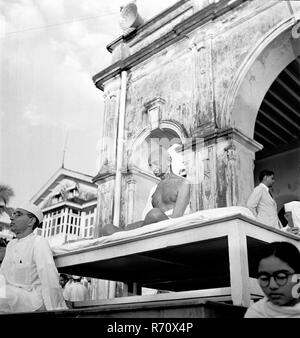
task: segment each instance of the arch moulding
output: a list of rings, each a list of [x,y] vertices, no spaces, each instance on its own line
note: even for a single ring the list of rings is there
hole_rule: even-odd
[[[223,118],[228,122],[222,122],[238,129],[248,137],[253,138],[256,119],[260,106],[269,88],[281,72],[293,61],[300,55],[300,39],[293,39],[291,32],[292,28],[297,22],[293,15],[276,26],[258,41],[239,68],[226,94],[222,110]]]

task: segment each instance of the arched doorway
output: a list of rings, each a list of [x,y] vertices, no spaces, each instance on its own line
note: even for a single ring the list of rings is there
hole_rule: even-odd
[[[173,121],[162,121],[159,128],[154,129],[146,128],[141,131],[133,141],[131,145],[129,143],[128,162],[128,167],[130,168],[134,167],[141,170],[152,174],[148,165],[148,158],[152,150],[159,145],[166,149],[170,147],[175,144],[183,144],[184,140],[187,136],[183,128],[180,124]]]
[[[269,168],[275,172],[276,180],[274,187],[274,193],[278,206],[278,210],[281,210],[284,203],[294,200],[300,200],[300,98],[300,57],[296,57],[278,76],[268,90],[258,111],[254,132],[254,139],[265,147],[256,154],[255,169],[255,178],[261,170]]]
[[[224,118],[229,120],[229,124],[238,129],[244,134],[250,138],[254,138],[254,131],[256,120],[260,107],[265,96],[271,86],[281,73],[285,69],[296,59],[300,56],[300,46],[299,39],[293,38],[292,29],[295,24],[294,18],[292,17],[283,22],[261,39],[253,49],[240,67],[228,90],[224,107]]]
[[[275,170],[277,180],[274,193],[280,210],[286,199],[297,197],[298,181],[289,182],[283,180],[291,175],[287,172],[279,173],[278,165],[279,161],[274,159],[275,166],[270,166],[266,163],[260,162],[273,147],[275,152],[274,157],[278,156],[278,141],[282,147],[286,142],[291,152],[291,142],[297,142],[298,137],[296,135],[298,118],[295,112],[299,111],[297,94],[298,92],[300,44],[299,39],[295,39],[292,34],[292,30],[295,25],[295,17],[289,17],[264,36],[252,49],[237,72],[229,88],[224,106],[223,121],[225,126],[229,125],[239,130],[245,136],[261,144],[264,148],[261,152],[253,153],[254,166],[249,165],[239,172],[241,177],[254,177],[252,187],[247,186],[245,195],[249,196],[253,187],[257,182],[256,176],[262,167]],[[278,129],[280,124],[287,129],[286,133],[290,135],[287,141],[287,135],[275,130],[269,121],[272,117]],[[287,91],[293,103],[287,101],[279,92]],[[272,115],[276,109],[281,112],[276,114],[276,121]],[[286,125],[280,120],[289,121],[290,125]],[[280,180],[285,187],[277,185]],[[294,158],[293,163],[298,162]],[[241,154],[242,161],[243,163],[243,154]],[[287,108],[287,104],[292,107]],[[265,134],[267,129],[269,134]]]

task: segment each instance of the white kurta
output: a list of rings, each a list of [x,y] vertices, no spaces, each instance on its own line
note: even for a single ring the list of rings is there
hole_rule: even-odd
[[[82,284],[79,282],[73,282],[65,288],[64,293],[65,300],[72,301],[84,301],[89,299],[88,289]]]
[[[300,318],[300,303],[297,304],[293,306],[280,306],[272,304],[266,297],[256,302],[256,303],[250,306],[245,314],[244,318]]]
[[[281,224],[278,217],[277,212],[277,205],[275,201],[270,194],[268,188],[265,184],[261,183],[253,190],[247,202],[247,206],[252,212],[255,216],[257,221],[275,228],[279,229],[281,228]]]
[[[67,309],[62,293],[62,290],[59,284],[59,277],[48,241],[42,237],[32,233],[21,239],[15,239],[8,243],[6,250],[5,256],[1,265],[0,272],[4,277],[6,283],[0,299],[0,313],[19,312],[28,312],[45,309],[50,310]]]

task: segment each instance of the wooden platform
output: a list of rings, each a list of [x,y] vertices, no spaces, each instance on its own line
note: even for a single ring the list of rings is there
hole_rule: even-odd
[[[131,297],[117,298],[112,300],[98,301],[99,304],[95,306],[81,306],[84,304],[77,304],[78,308],[62,311],[47,311],[32,313],[19,313],[15,314],[1,315],[2,320],[13,318],[14,320],[19,318],[26,319],[30,318],[34,319],[57,318],[129,318],[133,319],[144,318],[222,318],[242,318],[246,310],[246,308],[203,299],[196,297],[188,297],[174,296],[167,299],[166,295],[158,295],[151,298],[142,296],[138,297]]]
[[[290,241],[300,248],[300,238],[256,222],[241,215],[236,215],[197,225],[187,226],[174,230],[164,230],[157,233],[146,234],[133,238],[121,240],[84,249],[71,253],[54,256],[59,272],[117,281],[121,281],[128,284],[135,283],[144,287],[174,291],[202,290],[204,293],[202,297],[229,297],[233,304],[241,306],[249,306],[251,298],[263,295],[256,282],[254,262],[258,251],[266,242],[279,241]]]

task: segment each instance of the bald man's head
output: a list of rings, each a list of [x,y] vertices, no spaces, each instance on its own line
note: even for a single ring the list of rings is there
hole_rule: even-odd
[[[168,171],[170,167],[171,160],[171,156],[165,148],[160,147],[159,149],[152,152],[151,153],[148,159],[148,163],[155,176],[159,177],[160,178],[165,175]]]

